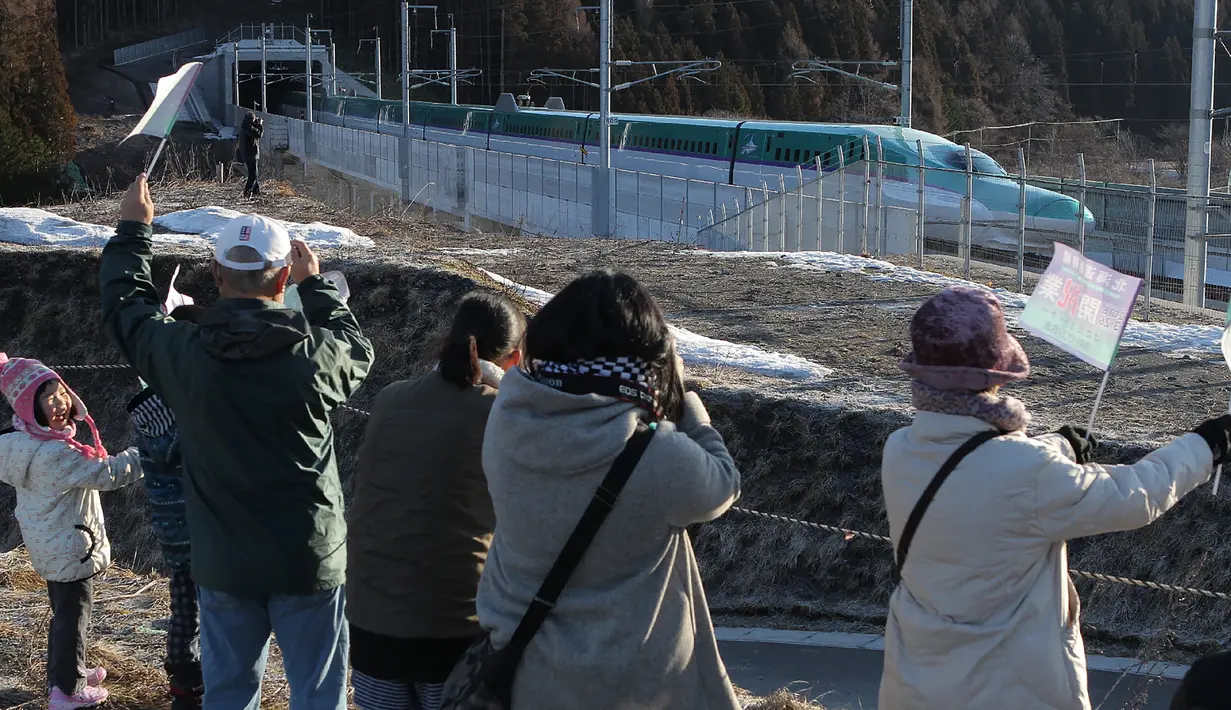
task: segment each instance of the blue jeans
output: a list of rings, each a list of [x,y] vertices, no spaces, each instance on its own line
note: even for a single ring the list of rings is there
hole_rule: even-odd
[[[311,595],[293,596],[239,597],[201,587],[199,591],[202,661],[205,689],[204,710],[259,710],[262,684],[268,654],[271,630],[277,637],[290,690],[290,709],[295,710],[344,710],[347,706],[347,668],[349,633],[344,606],[344,587]]]

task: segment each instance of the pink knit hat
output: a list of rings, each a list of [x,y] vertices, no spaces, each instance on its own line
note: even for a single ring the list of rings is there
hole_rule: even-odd
[[[1007,331],[1000,302],[993,294],[982,290],[965,287],[954,287],[941,292],[924,303],[914,315],[910,328],[913,350],[899,366],[914,379],[934,388],[944,390],[985,391],[997,386],[1024,379],[1029,375],[1029,361],[1019,342]]]
[[[55,372],[37,360],[17,358],[11,359],[4,353],[0,353],[0,391],[14,410],[12,423],[14,428],[40,440],[61,440],[90,458],[104,458],[109,455],[102,444],[97,428],[81,399]],[[66,430],[54,430],[39,424],[35,412],[35,398],[40,386],[48,381],[59,381],[66,389],[74,406],[77,420],[86,422],[92,433],[94,445],[88,446],[75,440],[76,426],[72,423]]]

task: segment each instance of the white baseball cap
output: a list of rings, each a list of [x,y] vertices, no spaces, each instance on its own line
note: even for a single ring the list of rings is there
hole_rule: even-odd
[[[219,232],[215,245],[215,260],[221,265],[231,269],[242,271],[256,271],[286,266],[291,249],[291,239],[286,229],[280,222],[258,215],[244,215],[233,219]],[[244,246],[252,248],[262,255],[263,262],[246,263],[233,261],[225,258],[231,247]]]

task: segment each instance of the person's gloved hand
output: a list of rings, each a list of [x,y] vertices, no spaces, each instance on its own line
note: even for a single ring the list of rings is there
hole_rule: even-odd
[[[1064,425],[1056,433],[1066,439],[1074,451],[1076,463],[1083,465],[1090,462],[1094,449],[1098,443],[1094,437],[1089,435],[1087,428],[1068,425]]]
[[[1196,427],[1194,431],[1204,439],[1212,451],[1215,465],[1220,465],[1227,462],[1228,453],[1231,449],[1231,415],[1224,415],[1215,419],[1207,420]]]

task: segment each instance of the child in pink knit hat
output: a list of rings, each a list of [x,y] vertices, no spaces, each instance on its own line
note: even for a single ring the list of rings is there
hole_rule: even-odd
[[[67,710],[95,706],[107,698],[107,690],[99,687],[106,674],[102,668],[87,669],[85,651],[93,599],[93,578],[110,565],[110,550],[98,491],[117,489],[142,477],[136,448],[110,457],[83,402],[54,371],[34,359],[11,359],[0,352],[0,392],[13,408],[12,429],[0,433],[0,480],[17,489],[16,516],[34,569],[46,580],[52,612],[47,665],[50,710]],[[89,428],[92,443],[86,444],[76,439],[79,421]]]

